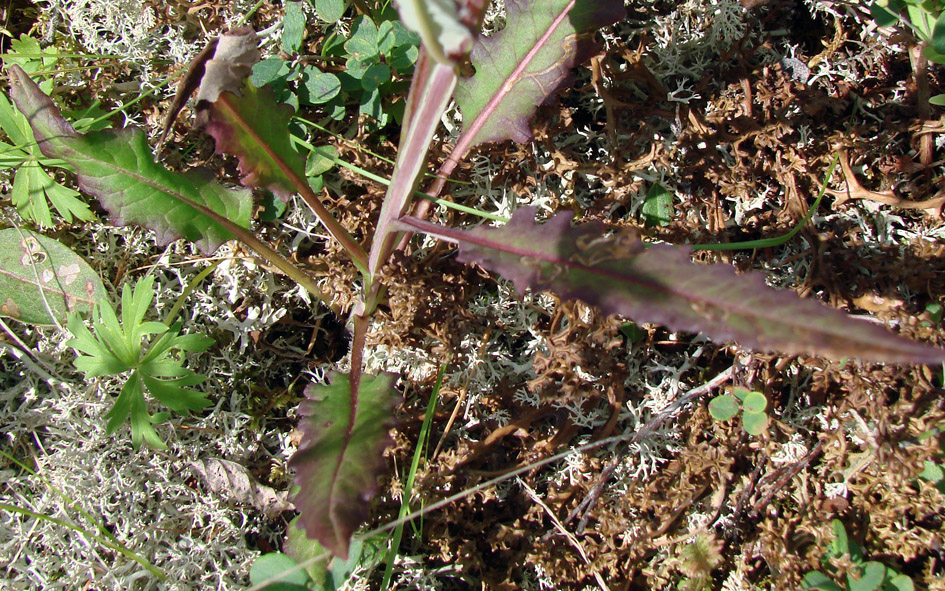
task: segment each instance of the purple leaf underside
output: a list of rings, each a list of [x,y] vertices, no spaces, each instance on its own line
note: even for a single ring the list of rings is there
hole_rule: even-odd
[[[353,533],[368,516],[368,503],[378,491],[377,478],[386,470],[382,452],[392,441],[389,431],[394,425],[392,410],[399,398],[394,388],[395,374],[362,375],[356,406],[351,403],[349,376],[335,373],[330,376],[330,385],[310,385],[305,392],[308,399],[300,405],[302,440],[298,451],[289,462],[296,471],[295,482],[301,488],[293,500],[300,513],[300,522],[307,535],[316,539],[336,556],[347,559],[350,540]]]
[[[220,94],[214,103],[202,102],[197,107],[206,132],[215,139],[217,153],[234,155],[238,158],[242,184],[248,187],[268,189],[285,202],[296,192],[295,186],[304,179],[304,160],[292,147],[289,132],[289,123],[295,112],[290,105],[275,103],[273,91],[267,86],[257,89],[247,81],[238,95],[228,91]]]
[[[469,56],[477,74],[458,83],[456,93],[456,99],[463,114],[464,132],[475,133],[471,145],[510,139],[521,143],[533,140],[530,123],[537,107],[551,98],[555,92],[571,83],[571,69],[590,58],[599,50],[592,38],[593,32],[623,18],[625,11],[622,0],[506,0],[506,28],[491,37],[479,37]]]
[[[79,134],[61,115],[58,109],[22,69],[15,65],[10,68],[11,95],[19,110],[25,114],[32,128],[40,149],[46,157],[62,159],[75,168],[80,189],[98,198],[116,225],[140,225],[154,230],[159,245],[182,237],[194,242],[205,253],[213,252],[222,243],[234,238],[232,233],[197,207],[203,207],[243,228],[249,228],[252,206],[251,191],[229,189],[214,181],[208,171],[194,170],[182,174],[170,171],[155,163],[144,132],[135,128],[108,130]]]
[[[678,331],[701,332],[715,341],[734,341],[748,348],[792,354],[814,354],[836,359],[848,357],[877,362],[929,364],[945,362],[945,352],[898,336],[884,328],[849,316],[812,300],[801,299],[792,292],[770,289],[759,272],[737,275],[729,265],[701,265],[690,262],[689,247],[664,245],[645,247],[634,229],[626,228],[612,230],[597,222],[571,227],[572,212],[562,212],[540,226],[534,222],[535,208],[521,208],[514,213],[510,222],[501,228],[479,227],[469,231],[452,231],[447,238],[460,242],[458,261],[476,263],[513,281],[519,293],[527,289],[551,291],[566,299],[579,299],[599,307],[605,314],[619,314],[635,321],[657,323]]]

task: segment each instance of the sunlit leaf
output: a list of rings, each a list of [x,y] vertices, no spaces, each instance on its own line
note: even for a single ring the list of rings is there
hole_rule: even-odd
[[[252,208],[252,198],[249,191],[228,189],[212,180],[206,172],[193,171],[183,174],[170,171],[155,163],[144,133],[138,129],[107,130],[78,134],[62,116],[54,104],[21,69],[14,65],[10,70],[11,94],[19,109],[28,117],[42,153],[49,157],[65,160],[76,170],[80,189],[98,198],[117,225],[138,224],[156,231],[158,244],[165,244],[176,238],[186,238],[194,242],[205,252],[213,251],[222,243],[234,237],[232,233],[194,205],[201,206],[243,227],[248,227]]]
[[[506,0],[506,28],[490,37],[477,38],[470,55],[476,74],[459,82],[456,91],[456,99],[462,112],[464,129],[474,134],[472,144],[510,139],[520,143],[533,139],[530,123],[538,106],[550,99],[555,92],[569,84],[572,78],[571,69],[594,55],[598,48],[591,36],[597,30],[622,18],[624,11],[622,0]]]
[[[93,306],[106,301],[106,292],[101,280],[88,264],[68,248],[55,240],[25,229],[9,228],[0,231],[0,315],[34,325],[51,325],[57,322],[65,322],[69,312],[87,315],[92,311]]]
[[[620,314],[636,322],[653,322],[677,330],[702,333],[716,341],[733,341],[752,349],[793,354],[805,353],[841,359],[851,357],[873,361],[926,364],[945,362],[945,351],[903,339],[872,323],[855,319],[812,300],[799,299],[793,292],[775,290],[767,286],[761,273],[749,273],[738,276],[729,264],[701,265],[691,262],[688,247],[664,245],[645,246],[633,228],[611,229],[597,222],[571,227],[572,212],[561,212],[540,226],[534,222],[535,208],[519,208],[507,225],[499,228],[479,227],[465,232],[407,217],[400,222],[403,229],[416,230],[460,244],[458,261],[479,264],[513,281],[519,292],[550,290],[565,299],[579,299],[599,307],[606,314]]]
[[[301,488],[293,501],[301,513],[300,522],[308,535],[316,539],[336,556],[347,558],[352,534],[368,515],[368,502],[378,491],[377,479],[386,466],[381,452],[392,442],[389,431],[394,425],[392,409],[398,398],[393,386],[396,376],[387,373],[376,376],[362,375],[357,399],[353,402],[348,375],[335,373],[330,376],[330,385],[310,385],[306,390],[307,399],[299,408],[303,441],[289,463],[296,471],[296,484]]]

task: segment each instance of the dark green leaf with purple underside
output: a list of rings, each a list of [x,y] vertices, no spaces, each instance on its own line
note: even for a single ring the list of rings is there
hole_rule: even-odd
[[[691,262],[688,247],[664,245],[645,247],[633,228],[612,229],[596,222],[571,227],[572,212],[559,213],[541,226],[534,223],[535,208],[517,209],[509,223],[500,228],[479,227],[468,231],[457,230],[406,217],[400,228],[422,232],[460,244],[458,261],[476,263],[513,281],[518,290],[552,291],[564,299],[579,299],[599,307],[605,314],[620,314],[636,322],[653,322],[680,331],[701,332],[715,341],[734,341],[748,348],[792,354],[814,354],[836,359],[851,357],[867,361],[927,364],[945,362],[945,351],[910,341],[867,321],[850,317],[816,302],[798,298],[794,293],[768,288],[761,273],[748,273],[737,277],[730,265],[699,265]]]
[[[217,153],[231,154],[238,157],[243,186],[267,188],[285,202],[298,191],[297,186],[304,182],[304,159],[292,149],[288,128],[294,112],[290,105],[276,103],[271,89],[267,86],[257,89],[247,81],[238,96],[230,92],[221,93],[214,103],[201,103],[197,108],[207,120],[203,129],[215,139]]]
[[[537,106],[549,100],[554,93],[570,84],[572,79],[571,69],[594,55],[598,48],[592,37],[595,31],[622,18],[626,12],[622,0],[506,0],[506,28],[491,37],[479,37],[473,47],[470,57],[476,72],[475,76],[459,81],[456,92],[456,99],[464,117],[464,131],[472,134],[470,147],[483,142],[511,139],[519,143],[534,139],[529,124]]]
[[[203,252],[212,252],[222,243],[235,237],[233,233],[212,217],[200,210],[201,206],[243,228],[249,227],[253,199],[249,191],[228,189],[217,183],[205,171],[191,171],[183,174],[170,171],[155,163],[144,132],[135,128],[91,132],[83,135],[76,132],[62,116],[54,104],[17,65],[10,68],[11,95],[18,108],[27,116],[42,153],[48,157],[62,159],[74,167],[81,190],[98,198],[116,225],[141,225],[155,230],[159,244],[165,244],[177,238],[185,238],[197,244]]]
[[[389,431],[394,425],[392,411],[399,398],[394,387],[396,375],[387,373],[377,376],[361,375],[358,396],[352,400],[348,375],[335,373],[330,376],[330,385],[311,385],[306,390],[307,399],[299,408],[303,438],[298,451],[289,462],[296,471],[295,482],[301,488],[293,501],[300,513],[300,524],[308,535],[315,538],[335,555],[346,559],[351,536],[368,515],[368,503],[378,490],[377,479],[386,467],[382,452],[392,441]]]

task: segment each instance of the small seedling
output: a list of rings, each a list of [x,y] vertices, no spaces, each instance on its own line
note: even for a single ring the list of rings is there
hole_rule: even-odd
[[[858,544],[849,538],[841,520],[833,519],[832,526],[834,537],[828,546],[828,552],[820,559],[828,573],[835,574],[837,569],[830,562],[845,557],[854,564],[852,572],[846,575],[845,584],[841,586],[829,575],[821,571],[810,571],[802,578],[802,588],[823,591],[913,591],[914,587],[911,578],[877,561],[865,561],[863,550]]]
[[[654,183],[647,192],[642,207],[642,211],[644,222],[646,227],[659,226],[667,226],[672,220],[674,212],[673,203],[673,194],[665,187],[659,183]]]
[[[179,321],[170,326],[162,322],[144,320],[154,297],[154,278],[149,276],[136,283],[132,290],[126,284],[122,291],[121,322],[107,302],[98,305],[93,316],[93,334],[77,315],[69,315],[68,328],[74,337],[68,344],[80,353],[74,364],[87,378],[127,374],[127,380],[107,417],[106,433],[113,434],[130,416],[133,446],[137,449],[143,440],[155,449],[167,449],[166,445],[157,435],[152,426],[170,418],[166,411],[150,415],[144,395],[145,391],[173,411],[180,413],[201,410],[210,404],[202,393],[188,388],[207,380],[182,366],[183,361],[178,352],[197,352],[206,350],[214,341],[200,335],[180,335],[181,325]],[[143,344],[144,337],[157,336]]]
[[[767,431],[768,417],[766,413],[767,400],[762,393],[755,391],[750,391],[744,388],[735,387],[732,395],[726,394],[718,396],[711,400],[709,404],[709,412],[714,419],[721,421],[727,421],[735,417],[741,410],[742,416],[742,422],[744,430],[751,435],[758,436]]]

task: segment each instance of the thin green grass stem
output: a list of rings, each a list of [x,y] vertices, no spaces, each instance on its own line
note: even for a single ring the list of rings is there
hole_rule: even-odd
[[[508,218],[452,202],[444,199],[431,197],[425,193],[418,191],[414,191],[414,196],[430,200],[438,205],[487,219],[500,222],[509,222]],[[335,164],[346,168],[368,179],[388,187],[390,180],[373,173],[335,156],[319,152],[320,155],[330,160]],[[291,136],[294,143],[302,146],[311,151],[316,151],[317,148],[305,140],[294,136]]]
[[[175,302],[172,308],[168,313],[164,321],[165,325],[169,326],[172,324],[182,308],[185,300],[199,285],[205,279],[222,263],[223,259],[220,259],[204,269],[190,281],[184,290]]]
[[[819,206],[826,192],[827,186],[839,162],[840,156],[838,152],[832,161],[817,197],[805,216],[795,227],[788,232],[778,237],[723,244],[699,244],[690,246],[692,250],[720,251],[731,250],[768,248],[778,246],[790,240],[809,222]]]
[[[164,573],[146,559],[138,555],[119,542],[115,543],[107,539],[97,535],[81,527],[70,523],[64,520],[5,503],[0,503],[0,510],[3,510],[27,516],[52,523],[84,535],[108,548],[121,554],[127,558],[135,561],[152,574],[162,581],[166,580]]]
[[[394,165],[396,161],[376,153],[345,137],[319,124],[297,116],[294,119],[311,127],[327,134],[363,152],[392,165]],[[468,181],[463,181],[452,179],[446,179],[449,183],[461,185],[473,185]],[[435,174],[424,173],[424,178],[437,178]]]
[[[428,403],[424,419],[405,485],[404,485],[398,519],[402,519],[410,512],[409,503],[421,457],[425,456],[425,452],[429,438],[432,424],[432,420],[445,374],[446,365],[444,364],[440,369],[431,397]],[[386,557],[385,568],[381,589],[386,591],[389,587],[393,572],[394,562],[401,542],[405,523],[401,522],[395,529],[392,535],[389,549]]]

